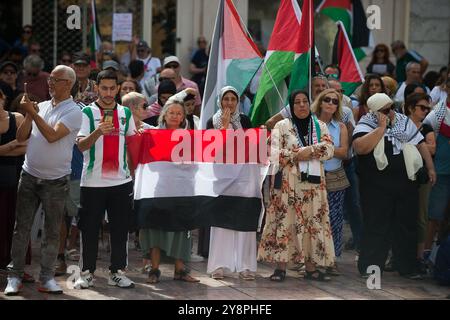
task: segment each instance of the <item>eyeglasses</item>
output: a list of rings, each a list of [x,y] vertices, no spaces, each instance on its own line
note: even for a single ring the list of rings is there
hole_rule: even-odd
[[[168,68],[175,69],[179,67],[179,64],[168,64],[164,67]]]
[[[37,77],[38,76],[39,72],[34,73],[32,72],[27,72],[27,76],[32,77]]]
[[[332,102],[334,105],[338,106],[339,104],[339,100],[334,98],[326,97],[323,100],[323,102],[328,103]]]
[[[143,53],[147,52],[147,49],[138,49],[137,52]]]
[[[57,83],[63,81],[69,81],[69,79],[57,78],[53,77],[49,77],[47,80],[48,83],[53,83],[51,84]]]
[[[380,109],[379,112],[383,113],[383,114],[387,115],[391,112],[390,111],[394,109],[394,108],[393,104],[392,106],[387,107],[389,108]]]
[[[73,61],[70,59],[62,59],[61,61],[65,63],[70,63]]]
[[[415,105],[415,107],[420,107],[423,112],[430,112],[431,108],[429,106],[423,105]]]

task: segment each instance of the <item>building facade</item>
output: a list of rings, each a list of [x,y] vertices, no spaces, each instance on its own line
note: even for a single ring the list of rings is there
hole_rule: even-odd
[[[110,41],[112,30],[112,13],[133,13],[133,33],[148,42],[152,48],[154,56],[163,57],[169,54],[177,54],[182,63],[186,75],[191,54],[195,48],[197,36],[203,35],[210,40],[212,35],[219,0],[96,0],[98,17],[102,39]],[[449,63],[450,39],[450,0],[362,0],[363,6],[377,5],[380,9],[381,29],[373,31],[375,43],[385,43],[389,45],[393,40],[403,40],[409,48],[416,50],[430,61],[429,70],[436,70]],[[0,5],[5,12],[10,9],[0,23],[0,30],[10,37],[20,36],[20,28],[15,36],[13,27],[20,19],[23,25],[34,24],[36,36],[48,61],[55,63],[63,51],[74,51],[89,47],[87,41],[90,0],[3,0]],[[265,47],[268,43],[280,1],[268,0],[234,0],[237,9],[255,41]],[[326,64],[331,57],[331,43],[335,33],[333,22],[319,18],[316,22],[316,37],[317,45]],[[81,9],[82,21],[80,30],[68,30],[66,26],[67,15],[66,10],[69,5],[78,5]],[[119,54],[124,53],[129,45],[124,42],[116,42],[114,47]],[[368,62],[368,58],[360,63],[364,67]],[[315,0],[315,6],[322,0]]]

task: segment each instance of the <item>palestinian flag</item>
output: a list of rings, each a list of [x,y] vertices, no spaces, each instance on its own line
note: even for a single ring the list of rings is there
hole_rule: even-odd
[[[91,0],[91,25],[89,35],[89,44],[91,56],[91,67],[95,68],[97,67],[97,63],[96,54],[100,49],[101,41],[101,36],[99,30],[97,15],[96,4],[95,0]]]
[[[363,6],[360,0],[323,0],[321,4],[317,7],[316,11],[327,16],[335,22],[342,21],[353,48],[356,57],[359,62],[361,60],[367,55],[365,51],[374,46],[373,36],[366,23],[367,19]]]
[[[247,32],[235,7],[231,0],[221,0],[219,4],[211,45],[205,88],[201,111],[201,128],[205,129],[207,121],[214,115],[218,108],[217,101],[218,94],[223,87],[229,85],[235,87],[240,94],[242,94],[258,70],[263,60],[261,54]]]
[[[264,68],[260,79],[260,83],[254,100],[251,115],[251,119],[254,126],[258,126],[265,123],[272,115],[278,112],[286,104],[288,93],[294,89],[307,89],[311,63],[310,52],[313,45],[313,26],[312,5],[311,0],[305,0],[303,4],[304,15],[303,16],[296,0],[282,0],[280,5],[264,62]]]
[[[135,208],[138,226],[142,228],[151,228],[172,231],[190,230],[201,227],[214,226],[240,231],[256,231],[263,211],[262,192],[262,184],[267,172],[267,131],[258,129],[238,130],[160,130],[147,130],[143,134],[130,137],[128,143],[132,163],[136,165],[134,189]]]
[[[360,67],[353,51],[347,34],[345,28],[344,24],[340,21],[337,22],[338,29],[333,48],[333,64],[337,64],[341,70],[340,81],[344,90],[346,95],[350,96],[354,91],[364,80]]]

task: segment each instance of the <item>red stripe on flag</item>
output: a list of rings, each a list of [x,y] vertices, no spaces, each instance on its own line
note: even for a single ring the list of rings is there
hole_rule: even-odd
[[[106,178],[109,177],[116,177],[118,173],[119,169],[119,140],[120,130],[118,112],[116,107],[113,114],[113,120],[114,130],[108,135],[103,135],[103,152],[102,173],[102,177]],[[104,113],[102,109],[100,109],[102,118]]]
[[[224,13],[224,29],[223,34],[224,50],[224,59],[246,59],[262,57],[256,45],[247,34],[242,27],[240,18],[231,0],[227,0],[225,4]]]
[[[224,163],[236,164],[241,163],[260,163],[264,164],[268,163],[267,131],[259,129],[235,130],[160,130],[147,130],[142,134],[127,137],[127,146],[131,161],[133,165],[142,164],[159,161],[176,162],[191,162]]]

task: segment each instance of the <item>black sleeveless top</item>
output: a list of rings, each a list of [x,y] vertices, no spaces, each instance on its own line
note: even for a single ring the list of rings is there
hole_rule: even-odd
[[[15,116],[12,112],[8,112],[9,118],[9,125],[8,130],[4,134],[0,134],[0,145],[3,145],[8,143],[16,139],[16,133],[17,129]],[[0,156],[0,165],[15,165],[17,161],[17,157],[5,156]]]

